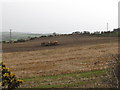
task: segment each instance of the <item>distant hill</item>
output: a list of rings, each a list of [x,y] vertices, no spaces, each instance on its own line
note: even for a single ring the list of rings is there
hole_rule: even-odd
[[[28,33],[16,32],[12,32],[12,40],[15,41],[19,39],[27,39],[33,37],[37,37],[51,35],[49,34],[40,34]],[[0,35],[0,41],[9,41],[10,39],[10,33],[8,32],[1,32]]]

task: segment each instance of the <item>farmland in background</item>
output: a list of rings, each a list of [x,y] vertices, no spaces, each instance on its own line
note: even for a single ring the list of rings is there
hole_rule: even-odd
[[[19,39],[28,39],[32,37],[39,37],[45,35],[46,36],[50,34],[40,34],[28,33],[16,32],[12,32],[12,39],[13,41],[17,41]],[[10,39],[10,32],[1,32],[0,35],[0,40],[5,41],[9,41]],[[2,36],[2,37],[1,38],[1,36]]]
[[[16,76],[20,78],[21,79],[25,80],[25,83],[20,87],[45,88],[62,88],[66,87],[66,88],[70,87],[91,88],[99,88],[104,87],[102,88],[114,87],[109,82],[109,76],[108,76],[109,62],[115,59],[111,56],[117,54],[118,54],[118,37],[99,37],[91,36],[71,35],[62,35],[64,36],[44,37],[35,39],[27,42],[7,44],[2,44],[3,48],[3,62],[10,68],[12,72],[16,74]],[[58,41],[60,44],[57,46],[42,46],[39,44],[46,41]]]

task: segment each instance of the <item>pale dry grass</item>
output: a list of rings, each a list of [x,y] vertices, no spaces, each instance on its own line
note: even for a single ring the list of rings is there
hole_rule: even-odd
[[[107,67],[107,61],[111,60],[112,59],[111,55],[119,53],[118,52],[118,45],[117,41],[116,43],[109,42],[111,43],[97,44],[82,46],[78,45],[73,47],[68,47],[51,49],[43,50],[30,51],[22,52],[17,52],[3,53],[3,60],[4,62],[11,70],[13,72],[19,77],[29,77],[45,75],[50,75],[66,73],[77,72],[82,72],[84,68],[85,71],[92,69],[108,68]]]

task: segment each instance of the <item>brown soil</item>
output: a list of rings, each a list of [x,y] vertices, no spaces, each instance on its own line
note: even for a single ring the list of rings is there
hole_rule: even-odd
[[[116,37],[97,37],[85,36],[75,35],[71,35],[69,36],[60,36],[50,37],[46,37],[38,38],[38,39],[25,42],[21,43],[5,44],[2,45],[3,51],[4,52],[21,52],[28,51],[43,50],[58,48],[62,48],[61,47],[63,48],[75,46],[83,46],[96,44],[100,44],[117,42],[118,40],[118,38]],[[47,42],[50,41],[57,41],[61,44],[57,46],[52,46],[44,47],[40,45],[42,42]]]
[[[108,68],[108,61],[113,59],[112,55],[117,54],[118,52],[118,38],[116,37],[97,37],[83,36],[85,37],[79,36],[55,36],[57,37],[52,37],[46,38],[48,37],[41,38],[23,43],[7,44],[3,44],[3,61],[11,70],[13,72],[19,77],[29,77],[46,75],[50,75],[68,73],[75,72],[79,72],[101,69]],[[56,40],[61,44],[57,46],[48,46],[44,47],[40,46],[40,43],[44,41],[53,41],[51,40]]]

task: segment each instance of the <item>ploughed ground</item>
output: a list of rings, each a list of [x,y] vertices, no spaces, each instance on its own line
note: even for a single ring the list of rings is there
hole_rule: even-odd
[[[9,67],[12,72],[16,74],[16,76],[20,78],[24,78],[41,77],[58,75],[74,73],[87,72],[92,71],[107,70],[105,69],[109,68],[109,62],[114,59],[112,55],[114,55],[118,53],[118,38],[116,37],[97,37],[83,36],[85,37],[79,36],[57,36],[55,37],[45,37],[34,40],[28,41],[23,43],[3,44],[3,57],[2,55],[3,61],[7,67]],[[60,43],[59,44],[58,46],[44,46],[46,47],[40,46],[41,41],[42,42],[47,41],[53,41],[56,40]],[[35,85],[32,83],[30,87],[38,86],[40,85]],[[49,85],[48,83],[44,85]],[[33,82],[35,83],[34,80],[33,78]],[[73,87],[77,87],[79,86],[75,86]],[[26,85],[28,84],[27,82]],[[25,87],[27,86],[22,86]]]

